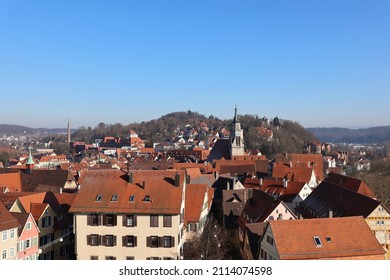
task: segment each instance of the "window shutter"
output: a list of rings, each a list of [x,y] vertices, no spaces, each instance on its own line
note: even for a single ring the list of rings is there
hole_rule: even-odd
[[[146,244],[147,242],[147,247],[151,247],[151,237],[147,237],[147,241]]]
[[[103,225],[106,226],[107,224],[107,215],[102,215],[103,221]]]
[[[102,225],[102,223],[103,215],[101,215],[97,214],[98,218],[97,217],[98,222],[98,226]]]
[[[113,215],[113,226],[116,226],[117,224],[117,215]]]
[[[106,237],[107,236],[104,235],[100,236],[101,244],[101,245],[105,246],[106,244]]]
[[[122,226],[125,227],[127,226],[127,215],[123,215],[122,222]]]
[[[164,237],[158,237],[158,247],[164,247]]]
[[[93,217],[89,214],[87,218],[87,225],[91,225],[92,221],[91,223],[92,218]]]
[[[122,236],[122,247],[127,247],[127,236]]]
[[[116,246],[116,235],[114,235],[113,238],[113,246]]]
[[[137,236],[134,236],[134,247],[137,247]]]
[[[175,237],[172,236],[171,239],[171,247],[175,247]]]
[[[137,226],[137,215],[134,215],[134,226]]]
[[[91,235],[87,235],[86,238],[87,236],[87,245],[91,245]]]

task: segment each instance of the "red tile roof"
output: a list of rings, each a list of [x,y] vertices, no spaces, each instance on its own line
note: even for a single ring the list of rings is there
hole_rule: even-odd
[[[329,173],[326,179],[325,180],[332,183],[336,184],[349,189],[353,191],[369,197],[374,199],[377,197],[374,193],[366,183],[362,180],[361,180],[354,178],[345,176],[335,173]]]
[[[83,178],[79,192],[70,210],[73,213],[80,213],[103,212],[115,213],[176,214],[180,213],[183,185],[185,176],[184,171],[171,170],[135,171],[131,172],[133,178],[132,183],[129,183],[129,175],[122,171],[103,170],[101,171],[89,171]],[[179,187],[175,187],[175,182],[176,174],[178,174],[179,182]],[[117,195],[117,202],[111,202],[113,195]],[[132,202],[128,201],[131,195],[135,198]],[[101,196],[101,201],[96,201],[97,196]],[[147,195],[150,201],[145,201]]]
[[[315,173],[319,181],[322,181],[324,178],[323,162],[322,155],[320,154],[288,154],[287,156],[279,154],[276,158],[276,162],[283,162],[288,164],[292,163],[292,166],[302,166],[306,165],[315,169]]]
[[[363,217],[345,217],[341,218],[307,219],[303,220],[279,220],[269,221],[269,226],[272,232],[274,239],[274,245],[276,246],[280,259],[286,260],[290,260],[342,258],[352,258],[377,255],[379,259],[384,259],[385,252],[369,228]],[[314,236],[320,239],[322,246],[315,246]]]
[[[22,189],[22,186],[20,174],[20,171],[16,173],[8,173],[0,174],[0,187],[7,187],[10,192],[19,191],[23,190]]]
[[[0,202],[0,231],[2,231],[19,227],[20,225],[17,220],[6,208],[2,202]]]
[[[299,182],[287,182],[287,187],[285,188],[285,184],[283,181],[267,180],[262,179],[262,180],[250,178],[246,178],[244,182],[244,188],[251,188],[258,189],[272,196],[273,195],[279,197],[283,201],[290,202],[297,196],[305,185],[305,183]]]
[[[200,221],[200,217],[202,210],[203,204],[207,190],[207,185],[203,184],[189,184],[186,186],[185,199],[185,213],[184,217],[185,223],[186,224],[189,222],[198,222]]]

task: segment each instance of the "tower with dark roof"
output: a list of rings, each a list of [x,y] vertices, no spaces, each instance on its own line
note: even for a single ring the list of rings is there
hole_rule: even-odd
[[[231,132],[230,136],[231,144],[230,148],[231,156],[240,156],[245,155],[244,143],[244,139],[243,130],[239,121],[237,113],[237,106],[235,109],[235,114],[233,120]]]

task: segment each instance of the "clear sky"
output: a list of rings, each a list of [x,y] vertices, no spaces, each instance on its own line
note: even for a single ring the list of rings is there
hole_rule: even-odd
[[[32,127],[65,127],[69,119],[73,128],[81,126],[95,126],[100,122],[126,124],[154,119],[171,112],[190,110],[223,118],[233,118],[235,104],[241,114],[254,114],[271,118],[276,117],[297,121],[306,127],[320,126],[361,127],[390,124],[390,0],[365,1],[353,0],[296,1],[290,0],[247,1],[177,0],[54,1],[0,0],[0,123],[25,125]]]

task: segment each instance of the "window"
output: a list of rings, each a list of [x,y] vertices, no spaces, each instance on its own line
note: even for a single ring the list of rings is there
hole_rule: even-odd
[[[116,226],[117,223],[116,222],[117,218],[116,220],[116,215],[112,214],[108,214],[104,216],[104,219],[103,224],[107,226]]]
[[[38,246],[38,237],[34,237],[33,239],[32,246],[34,247]]]
[[[101,202],[102,200],[102,194],[98,194],[95,199],[96,202]]]
[[[27,249],[31,248],[31,239],[27,239],[26,241],[25,239],[25,249]]]
[[[174,243],[174,237],[168,236],[164,236],[163,238],[164,242],[163,240],[164,243],[163,246],[167,248],[173,247]]]
[[[160,260],[160,258],[158,257],[147,257],[147,260]]]
[[[99,259],[98,256],[90,256],[90,260],[98,260]]]
[[[15,229],[11,229],[10,232],[10,239],[13,239],[15,236]]]
[[[107,235],[103,236],[104,245],[108,247],[111,247],[116,246],[116,236],[112,235]]]
[[[51,225],[51,216],[47,216],[43,218],[42,221],[42,227],[47,227]]]
[[[3,250],[2,251],[2,259],[6,259],[7,257],[7,250],[5,249]]]
[[[105,260],[116,260],[116,257],[112,256],[107,256],[106,255]]]
[[[128,235],[123,237],[123,247],[136,247],[137,245],[137,238],[136,236]]]
[[[331,240],[332,242],[331,237],[326,237],[326,241],[329,242],[331,242]]]
[[[9,250],[10,259],[11,258],[15,257],[15,247],[11,247]]]
[[[68,247],[66,244],[64,247],[63,245],[60,249],[60,256],[64,256],[68,255]]]
[[[158,236],[149,236],[151,237],[147,237],[147,247],[157,248],[159,245],[159,240]]]
[[[135,199],[134,195],[130,195],[129,200],[129,202],[134,202],[134,197]]]
[[[40,244],[41,246],[46,244],[52,241],[53,239],[54,241],[54,234],[50,234],[40,237]]]
[[[130,227],[135,227],[136,225],[136,216],[134,215],[127,215],[123,217],[125,218],[124,219],[123,226]]]
[[[127,255],[126,260],[135,260],[134,256],[128,256]]]
[[[274,243],[274,241],[272,237],[268,236],[267,237],[267,242],[271,245],[275,244]]]
[[[313,238],[316,246],[319,247],[323,246],[322,245],[322,243],[319,237],[318,236],[314,236]]]
[[[144,202],[151,202],[151,199],[149,195],[146,195],[144,198]]]
[[[95,234],[92,234],[87,236],[87,245],[94,246],[99,246],[100,244],[99,235]]]
[[[150,227],[158,227],[158,215],[151,215],[150,218]]]
[[[118,195],[117,194],[113,194],[111,198],[111,202],[117,202],[118,200]]]
[[[63,220],[63,216],[64,215],[60,214],[59,215],[58,214],[56,218],[57,220],[58,221],[62,221]]]
[[[31,256],[31,260],[36,260],[36,255],[34,254],[32,255]]]
[[[100,221],[99,216],[98,214],[92,214],[88,216],[88,219],[87,224],[93,226],[98,226],[100,225]]]
[[[8,236],[8,231],[6,230],[2,232],[2,239],[3,241],[7,240]]]
[[[171,257],[163,257],[163,260],[175,260]]]
[[[164,215],[163,218],[163,227],[172,227],[172,216],[170,215]]]

